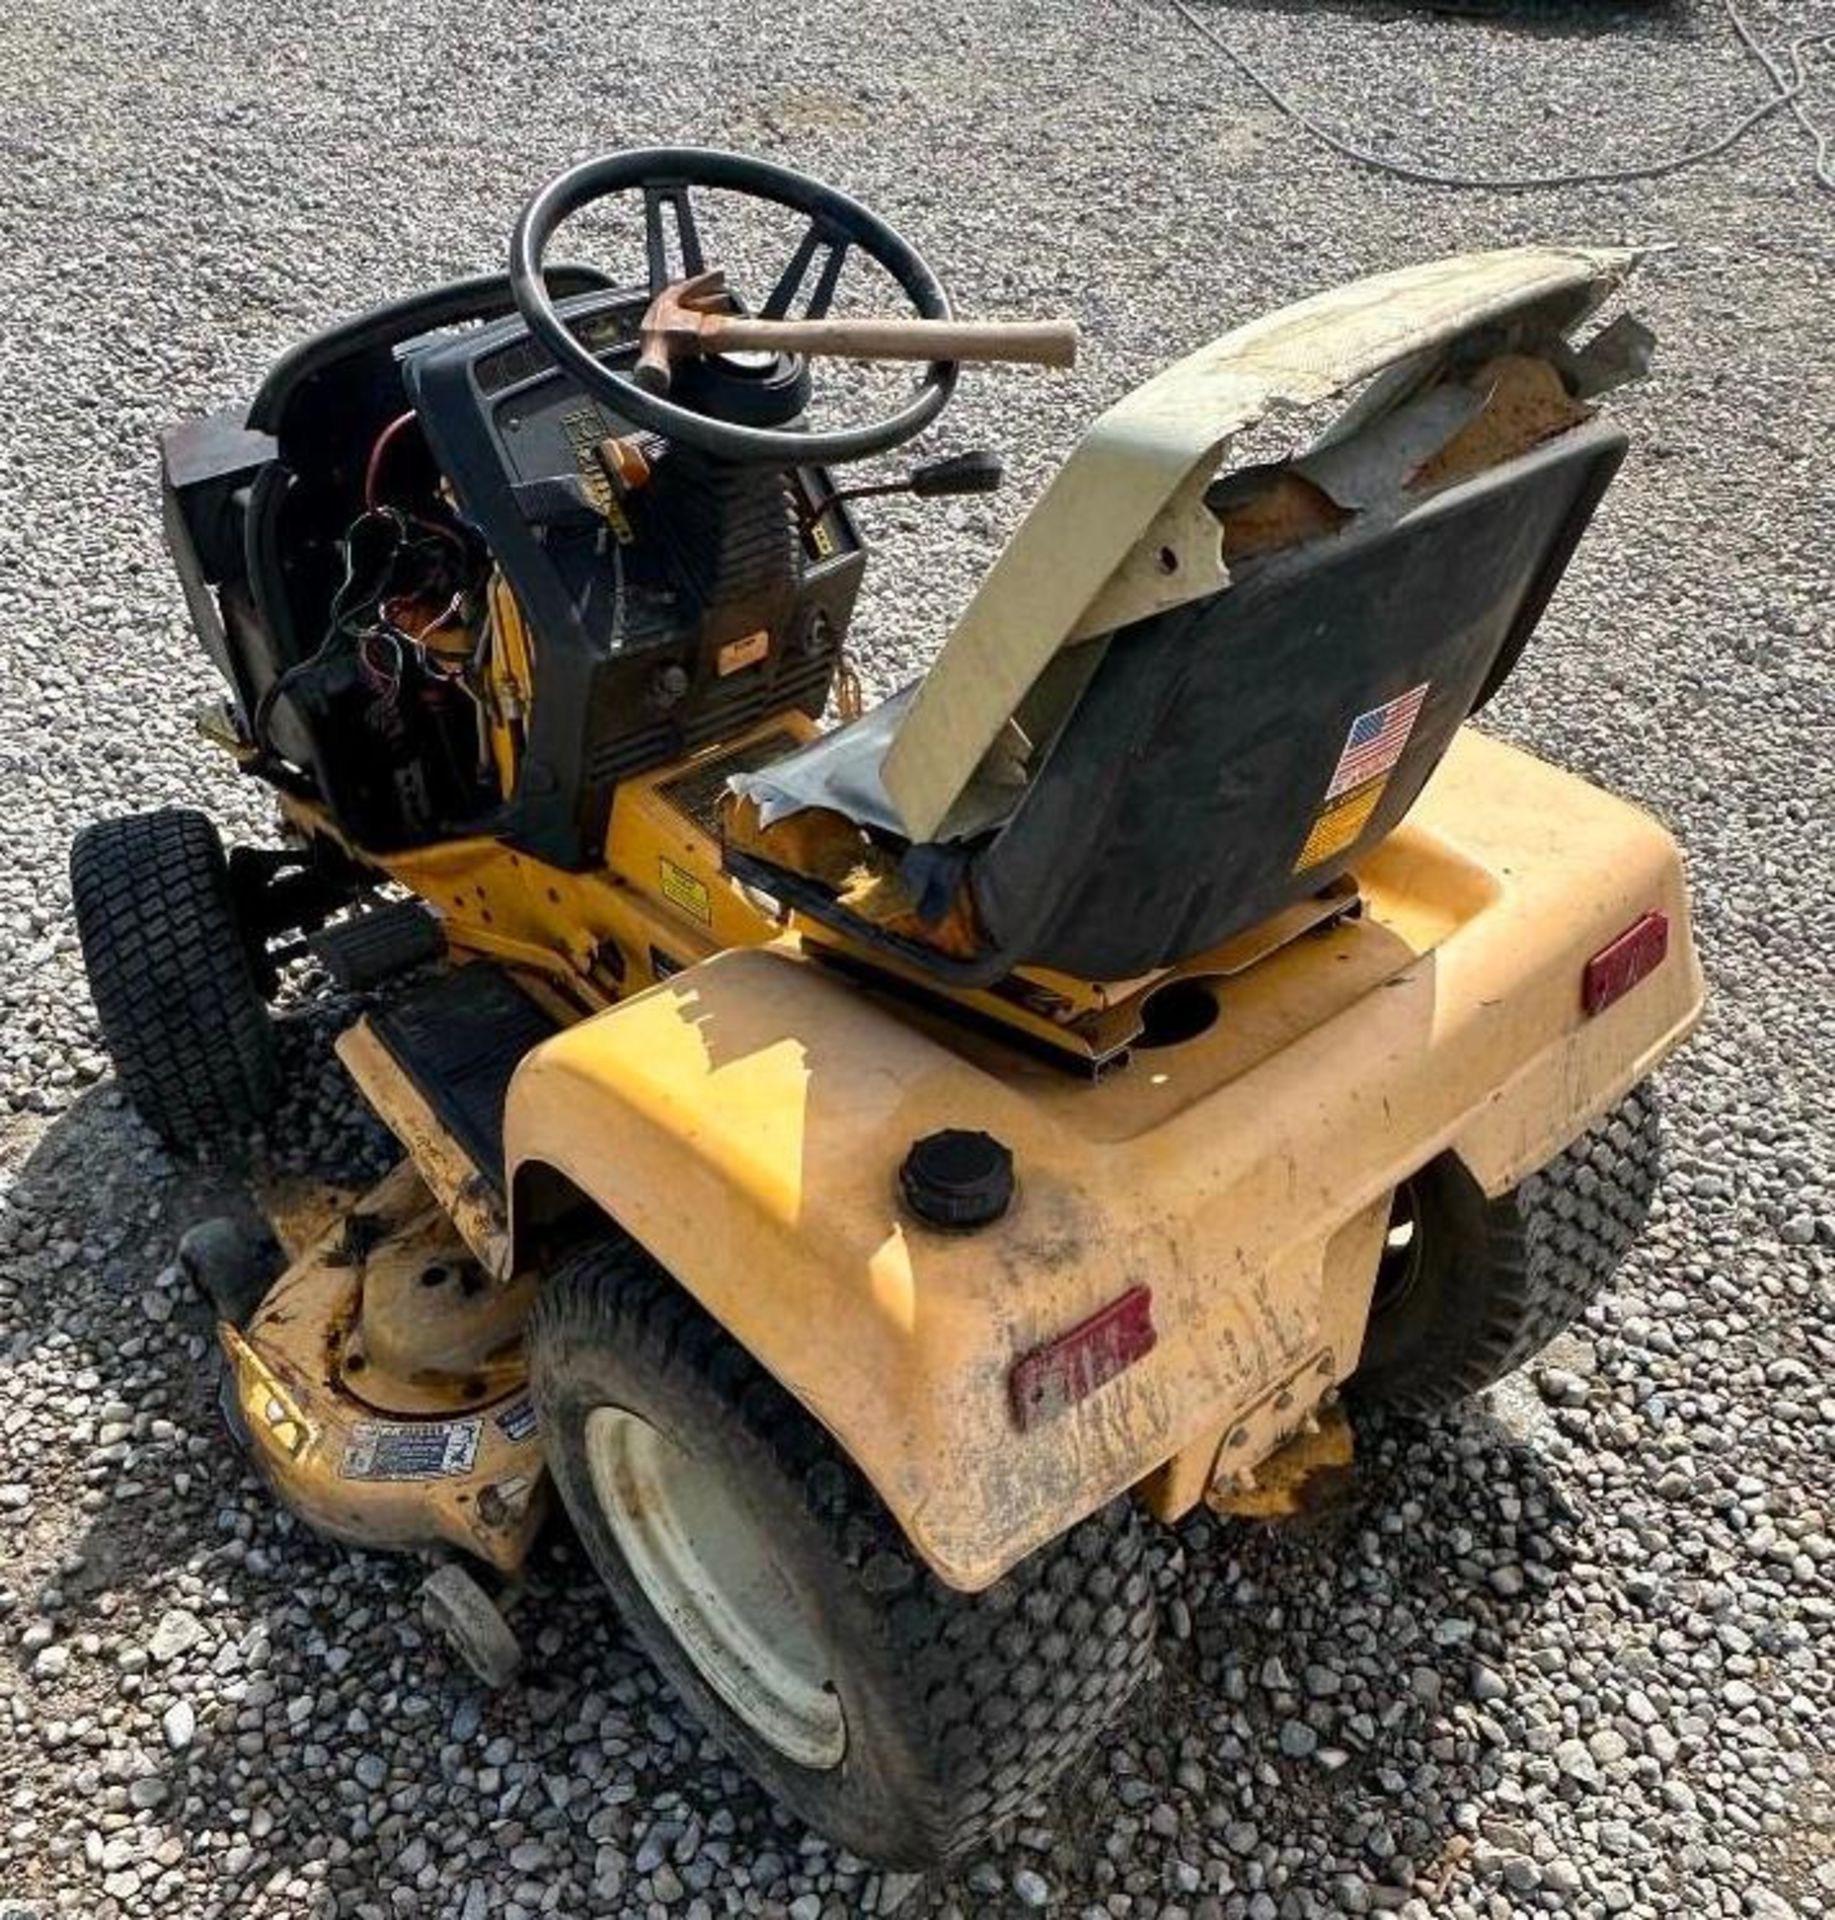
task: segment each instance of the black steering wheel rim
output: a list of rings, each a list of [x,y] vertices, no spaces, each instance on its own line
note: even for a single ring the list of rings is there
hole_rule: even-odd
[[[651,297],[660,290],[666,270],[661,208],[673,206],[687,271],[699,269],[698,240],[685,197],[694,186],[747,194],[805,214],[811,225],[785,273],[807,272],[819,247],[830,249],[821,282],[831,294],[842,255],[856,245],[892,275],[922,319],[948,319],[952,310],[941,284],[916,249],[869,208],[821,182],[780,165],[715,149],[658,146],[586,160],[549,181],[525,205],[516,223],[510,249],[510,280],[517,307],[533,335],[586,392],[635,424],[704,452],[744,463],[840,464],[883,452],[914,437],[936,418],[953,393],[958,371],[955,361],[930,362],[911,399],[892,415],[858,427],[808,431],[748,426],[712,418],[652,393],[602,363],[572,335],[556,309],[543,276],[548,243],[563,222],[584,207],[617,193],[643,190]],[[801,278],[788,289],[791,298],[801,291]]]

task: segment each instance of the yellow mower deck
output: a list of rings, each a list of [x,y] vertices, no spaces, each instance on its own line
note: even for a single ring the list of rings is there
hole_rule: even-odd
[[[522,1357],[521,1330],[531,1291],[490,1283],[411,1161],[405,1161],[300,1253],[243,1330],[220,1322],[219,1331],[251,1452],[283,1500],[327,1535],[370,1548],[457,1545],[504,1572],[519,1565],[546,1512],[545,1476]]]
[[[428,1233],[447,1235],[444,1258],[480,1258],[502,1283],[535,1267],[537,1228],[582,1198],[636,1238],[839,1438],[940,1578],[972,1590],[1125,1489],[1168,1517],[1206,1496],[1242,1506],[1260,1468],[1356,1368],[1393,1190],[1437,1154],[1454,1151],[1493,1195],[1541,1165],[1650,1070],[1696,1020],[1702,998],[1677,850],[1666,832],[1632,807],[1467,728],[1407,820],[1357,870],[1362,912],[1274,947],[1196,957],[1121,1003],[1147,1030],[1124,1064],[1093,1080],[1038,1057],[1021,1023],[1003,1033],[835,971],[817,943],[759,918],[752,947],[718,953],[534,1047],[512,1081],[503,1123],[508,1211],[470,1218],[461,1200],[480,1191],[460,1152],[360,1027],[343,1055],[422,1169],[394,1174],[357,1211],[383,1215],[389,1231],[354,1261],[336,1232],[286,1274],[244,1336],[226,1335],[256,1451],[288,1501],[332,1532],[377,1544],[443,1539],[512,1566],[535,1524],[540,1451],[520,1412],[513,1318],[487,1290],[391,1350],[387,1382],[348,1371],[351,1331],[386,1321]],[[984,1128],[1013,1152],[1018,1194],[1005,1219],[973,1235],[930,1231],[900,1209],[896,1173],[915,1139],[950,1127]],[[1669,954],[1652,975],[1594,1018],[1581,1005],[1586,962],[1643,915],[1667,917]],[[709,890],[725,889],[712,840],[679,842],[682,871]],[[403,1382],[430,1397],[419,1415],[400,1397]]]

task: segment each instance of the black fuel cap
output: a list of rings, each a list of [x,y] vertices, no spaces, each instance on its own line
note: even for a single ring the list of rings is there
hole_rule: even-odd
[[[985,1131],[946,1128],[914,1142],[900,1168],[900,1191],[911,1212],[929,1225],[957,1229],[974,1229],[994,1222],[1006,1212],[1014,1190],[1012,1152]]]

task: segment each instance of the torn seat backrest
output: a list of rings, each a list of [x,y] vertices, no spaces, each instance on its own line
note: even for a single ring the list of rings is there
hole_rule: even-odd
[[[1205,951],[1329,883],[1401,820],[1487,685],[1522,647],[1625,448],[1618,430],[1595,422],[1389,518],[1269,559],[1231,591],[1146,619],[1115,635],[1043,768],[1008,821],[970,868],[973,897],[992,952],[1090,980],[1129,979]]]
[[[1360,405],[1375,412],[1430,378],[1447,350],[1477,331],[1515,328],[1526,337],[1554,337],[1593,310],[1631,269],[1636,256],[1623,250],[1521,247],[1413,266],[1329,291],[1237,329],[1172,365],[1118,402],[1093,425],[1003,550],[937,658],[885,754],[880,777],[908,838],[915,843],[952,837],[952,817],[982,766],[1062,649],[1229,585],[1205,495],[1233,438],[1276,410],[1318,405],[1379,374]]]

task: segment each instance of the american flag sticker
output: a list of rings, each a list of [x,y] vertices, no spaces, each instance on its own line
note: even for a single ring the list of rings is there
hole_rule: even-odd
[[[1350,725],[1334,774],[1293,869],[1303,873],[1345,851],[1360,838],[1378,808],[1391,772],[1403,754],[1431,684],[1424,682],[1391,700],[1356,717]]]
[[[1403,754],[1431,684],[1424,682],[1391,700],[1357,716],[1350,725],[1340,757],[1325,796],[1326,804],[1390,772]]]

